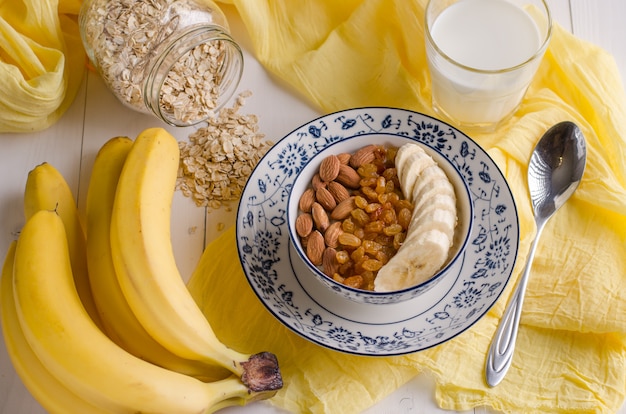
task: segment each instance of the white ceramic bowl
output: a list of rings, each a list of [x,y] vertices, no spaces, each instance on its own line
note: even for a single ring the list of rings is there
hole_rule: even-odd
[[[296,259],[300,260],[306,265],[302,268],[309,274],[300,276],[315,278],[330,290],[344,298],[360,303],[375,304],[392,304],[412,299],[427,292],[443,279],[450,276],[456,277],[461,269],[463,252],[467,246],[471,232],[473,220],[473,205],[468,187],[461,172],[438,150],[408,137],[382,134],[368,134],[349,137],[330,145],[320,151],[301,169],[294,182],[289,198],[287,215],[290,240],[297,254]],[[373,144],[387,146],[400,147],[407,143],[413,143],[422,147],[444,171],[454,188],[457,201],[457,213],[458,221],[455,230],[455,238],[447,262],[429,279],[419,284],[396,291],[380,292],[366,290],[350,287],[336,281],[324,274],[321,268],[314,265],[309,259],[298,235],[295,226],[296,219],[300,212],[298,206],[301,195],[306,189],[310,187],[313,176],[318,172],[321,161],[331,154],[352,153],[368,145]]]

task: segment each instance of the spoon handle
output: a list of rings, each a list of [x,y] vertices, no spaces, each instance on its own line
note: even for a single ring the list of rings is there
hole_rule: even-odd
[[[527,260],[524,271],[508,303],[498,327],[491,342],[487,357],[485,374],[488,385],[493,387],[500,383],[506,374],[510,366],[514,351],[526,288],[538,240],[543,226],[539,225],[537,229],[537,233],[532,243]]]

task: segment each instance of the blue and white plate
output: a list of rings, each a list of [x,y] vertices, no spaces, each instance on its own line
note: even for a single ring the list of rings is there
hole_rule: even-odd
[[[472,139],[442,121],[408,110],[380,107],[370,107],[346,110],[321,117],[298,128],[274,145],[253,171],[243,192],[238,210],[236,227],[238,250],[244,272],[254,292],[270,312],[287,327],[310,341],[328,348],[352,354],[382,356],[399,355],[423,350],[450,340],[470,327],[482,317],[496,301],[509,281],[518,254],[519,226],[515,203],[508,184],[493,160]],[[431,289],[426,295],[395,304],[379,305],[356,303],[335,295],[301,268],[304,264],[297,258],[289,239],[286,216],[288,199],[294,181],[300,169],[323,148],[342,139],[365,134],[386,134],[407,137],[426,145],[445,156],[462,174],[470,190],[474,209],[473,226],[469,244],[464,253],[462,269],[457,276],[444,279]]]

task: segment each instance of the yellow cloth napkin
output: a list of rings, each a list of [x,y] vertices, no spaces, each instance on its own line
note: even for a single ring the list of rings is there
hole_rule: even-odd
[[[0,0],[0,92],[0,132],[31,132],[45,129],[57,121],[73,101],[79,88],[86,59],[80,36],[76,19],[80,6],[80,0]]]
[[[576,38],[556,24],[552,41],[537,75],[516,115],[496,133],[473,136],[491,155],[507,177],[518,207],[521,233],[520,252],[512,280],[499,301],[481,321],[451,341],[431,349],[407,356],[382,358],[352,356],[318,347],[297,336],[271,317],[251,291],[238,264],[233,228],[208,247],[188,286],[223,340],[234,348],[250,352],[270,350],[279,356],[286,386],[271,402],[294,413],[357,413],[376,403],[419,372],[427,372],[436,379],[436,402],[443,408],[466,410],[483,404],[505,412],[614,412],[622,405],[626,392],[626,96],[613,58],[600,48]],[[273,73],[283,79],[324,112],[365,105],[390,105],[431,114],[429,78],[425,62],[422,19],[425,1],[390,0],[342,1],[233,0],[250,34],[258,59]],[[588,143],[588,161],[585,176],[575,195],[545,227],[529,283],[513,365],[502,383],[493,389],[486,386],[483,376],[486,351],[507,300],[524,265],[535,229],[526,183],[527,162],[538,138],[554,123],[569,119],[580,125]]]

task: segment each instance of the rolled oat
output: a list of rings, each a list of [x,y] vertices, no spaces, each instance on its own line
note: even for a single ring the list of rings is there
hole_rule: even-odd
[[[239,113],[239,109],[243,106],[245,98],[251,96],[251,92],[247,91],[238,96],[233,107],[220,109],[217,116],[209,118],[206,126],[200,128],[189,136],[189,142],[179,142],[180,152],[180,163],[177,182],[177,187],[184,195],[193,199],[196,205],[220,208],[225,201],[237,200],[241,195],[244,187],[252,171],[260,159],[272,147],[272,142],[265,140],[265,136],[259,132],[257,115]]]

